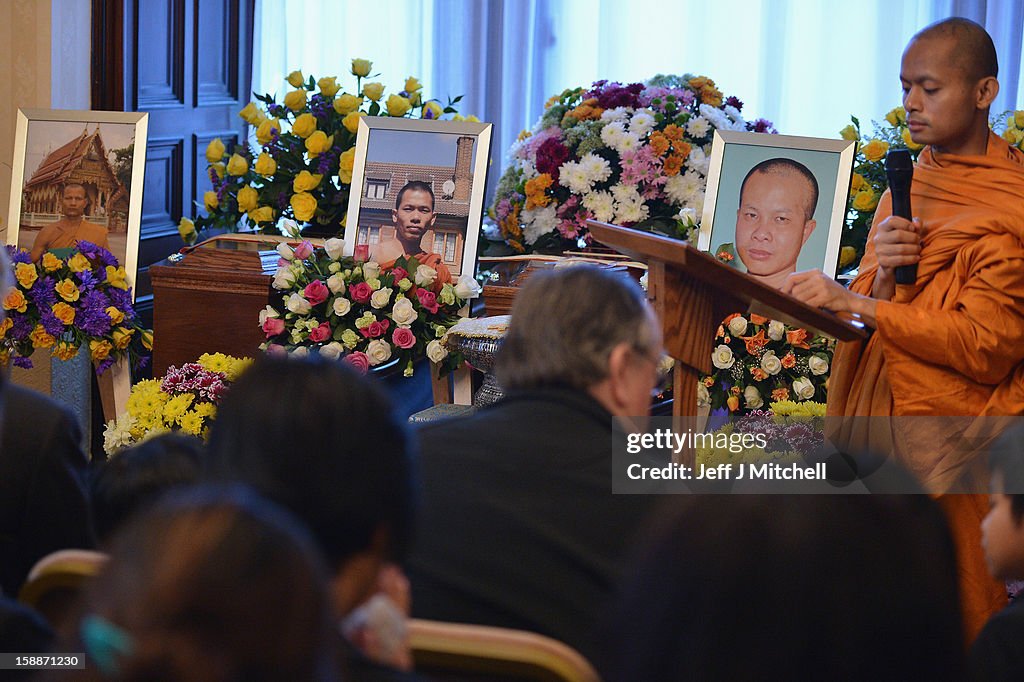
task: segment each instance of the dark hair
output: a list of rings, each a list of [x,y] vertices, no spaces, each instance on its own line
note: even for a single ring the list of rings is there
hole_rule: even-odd
[[[404,194],[408,191],[423,191],[429,193],[431,200],[431,210],[433,211],[435,204],[435,196],[430,183],[422,181],[414,180],[406,183],[398,193],[396,197],[395,206],[395,210],[399,209]]]
[[[805,208],[805,220],[811,220],[815,213],[819,197],[819,186],[814,174],[803,164],[792,159],[783,157],[779,157],[765,160],[755,165],[748,171],[741,184],[740,193],[741,204],[746,184],[755,173],[778,174],[789,172],[794,172],[799,174],[808,182],[811,189],[811,197]]]
[[[663,513],[639,565],[632,571],[618,607],[608,625],[605,660],[598,662],[605,681],[638,680],[654,682],[683,679],[718,680],[772,679],[801,680],[852,680],[959,679],[963,658],[956,566],[951,536],[938,506],[925,495],[867,495],[816,496],[694,495]]]
[[[91,476],[90,487],[97,538],[104,545],[115,530],[132,516],[153,503],[169,490],[198,482],[201,475],[201,458],[202,442],[193,436],[177,433],[165,433],[126,449],[94,468]]]
[[[970,79],[976,81],[988,77],[998,78],[998,59],[996,50],[991,37],[983,26],[969,19],[961,17],[951,17],[931,24],[914,35],[910,42],[932,38],[952,38],[956,43],[956,49],[952,51],[951,57]]]
[[[221,490],[200,488],[173,494],[130,522],[114,540],[109,561],[86,593],[78,651],[86,650],[91,673],[100,672],[104,679],[133,680],[309,680],[330,679],[335,659],[326,574],[321,559],[304,528],[284,511],[244,489]]]
[[[506,389],[526,389],[550,386],[585,389],[603,380],[608,375],[608,361],[611,351],[620,343],[628,343],[637,350],[648,354],[661,353],[650,333],[650,309],[643,290],[623,272],[589,264],[580,264],[540,272],[530,277],[517,296],[511,314],[511,321],[496,359],[495,373],[498,380]]]
[[[993,474],[999,476],[1002,482],[1002,490],[992,492],[1005,494],[1011,498],[1011,510],[1015,519],[1019,522],[1024,518],[1024,424],[1017,421],[1002,433],[989,452],[989,464]]]
[[[210,473],[214,479],[243,482],[290,510],[308,525],[334,569],[373,545],[375,535],[382,527],[389,531],[390,552],[396,559],[403,556],[411,538],[415,502],[415,480],[405,424],[399,421],[384,393],[368,378],[359,375],[342,363],[313,357],[262,357],[238,379],[221,405],[211,431],[208,456]]]

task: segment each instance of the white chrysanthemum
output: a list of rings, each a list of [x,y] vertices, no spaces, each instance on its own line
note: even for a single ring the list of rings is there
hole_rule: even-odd
[[[704,206],[705,196],[704,191],[699,191],[691,201],[687,202],[687,208],[692,208],[697,215],[702,215]]]
[[[702,176],[706,176],[709,168],[710,160],[701,147],[693,147],[687,159],[686,164],[689,168],[697,172]]]
[[[640,138],[635,132],[626,132],[618,139],[617,144],[613,148],[621,154],[638,149],[641,144]]]
[[[115,420],[110,421],[106,425],[103,436],[103,446],[104,450],[107,455],[112,455],[122,448],[132,444],[133,438],[131,434],[131,430],[136,424],[136,420],[126,411]]]
[[[567,188],[575,194],[583,195],[590,191],[592,183],[580,163],[572,161],[566,161],[559,169],[559,184]]]
[[[649,215],[649,208],[642,200],[634,201],[620,202],[616,203],[615,223],[636,223],[645,220]]]
[[[524,238],[527,244],[534,244],[542,236],[556,229],[558,221],[556,214],[556,209],[553,204],[543,208],[531,209],[523,211],[521,215],[524,224],[523,226]]]
[[[616,202],[623,203],[641,201],[641,198],[635,186],[618,183],[611,187],[611,193]]]
[[[645,137],[654,127],[656,122],[650,110],[642,109],[635,112],[632,117],[629,124],[629,130],[641,137]]]
[[[532,161],[523,159],[524,160],[518,160],[515,165],[521,171],[524,181],[538,176],[539,174],[533,162]]]
[[[607,181],[611,174],[611,167],[609,162],[604,158],[593,153],[588,153],[581,158],[579,165],[590,182],[594,183]]]
[[[704,138],[708,133],[709,127],[709,123],[708,119],[702,116],[698,116],[690,119],[686,124],[686,131],[691,137],[698,138]]]
[[[625,107],[615,107],[610,109],[606,109],[601,115],[601,119],[606,122],[624,121],[629,116],[629,109]]]
[[[693,202],[699,192],[703,190],[704,182],[700,175],[691,170],[685,173],[669,177],[665,184],[664,191],[672,203],[676,205],[693,207]]]
[[[612,196],[608,191],[598,191],[592,192],[583,197],[582,204],[586,209],[590,211],[596,220],[604,222],[609,222],[613,220],[614,216],[614,201]]]
[[[602,128],[600,133],[602,141],[608,146],[614,149],[617,148],[623,135],[625,135],[625,125],[624,121],[618,120],[610,123]]]
[[[733,129],[733,121],[726,116],[721,110],[706,104],[701,104],[699,107],[700,114],[709,121],[714,128],[722,130],[729,130]]]
[[[740,112],[738,109],[730,105],[725,105],[724,108],[725,113],[735,122],[744,122],[744,121]]]

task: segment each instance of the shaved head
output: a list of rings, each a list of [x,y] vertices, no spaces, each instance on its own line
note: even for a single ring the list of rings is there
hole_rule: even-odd
[[[996,51],[991,37],[981,25],[966,18],[954,17],[935,22],[921,30],[912,39],[910,43],[944,39],[952,41],[949,56],[953,62],[965,75],[971,81],[977,81],[989,77],[996,78],[998,74],[998,63]]]

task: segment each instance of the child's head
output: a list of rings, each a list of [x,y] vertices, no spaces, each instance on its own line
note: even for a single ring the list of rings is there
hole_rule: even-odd
[[[1005,433],[990,453],[990,462],[992,473],[990,501],[990,511],[982,523],[983,543],[990,570],[995,577],[1006,580],[1024,578],[1024,426],[1014,426]]]

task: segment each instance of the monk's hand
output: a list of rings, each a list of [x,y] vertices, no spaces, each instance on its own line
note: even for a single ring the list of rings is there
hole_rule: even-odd
[[[873,244],[881,273],[886,278],[893,276],[895,267],[919,263],[920,258],[923,229],[920,219],[916,218],[912,221],[896,216],[890,216],[878,224],[873,240]]]
[[[812,306],[823,308],[836,312],[853,312],[853,299],[858,296],[834,280],[826,275],[820,270],[809,270],[790,274],[782,286],[782,291]]]

